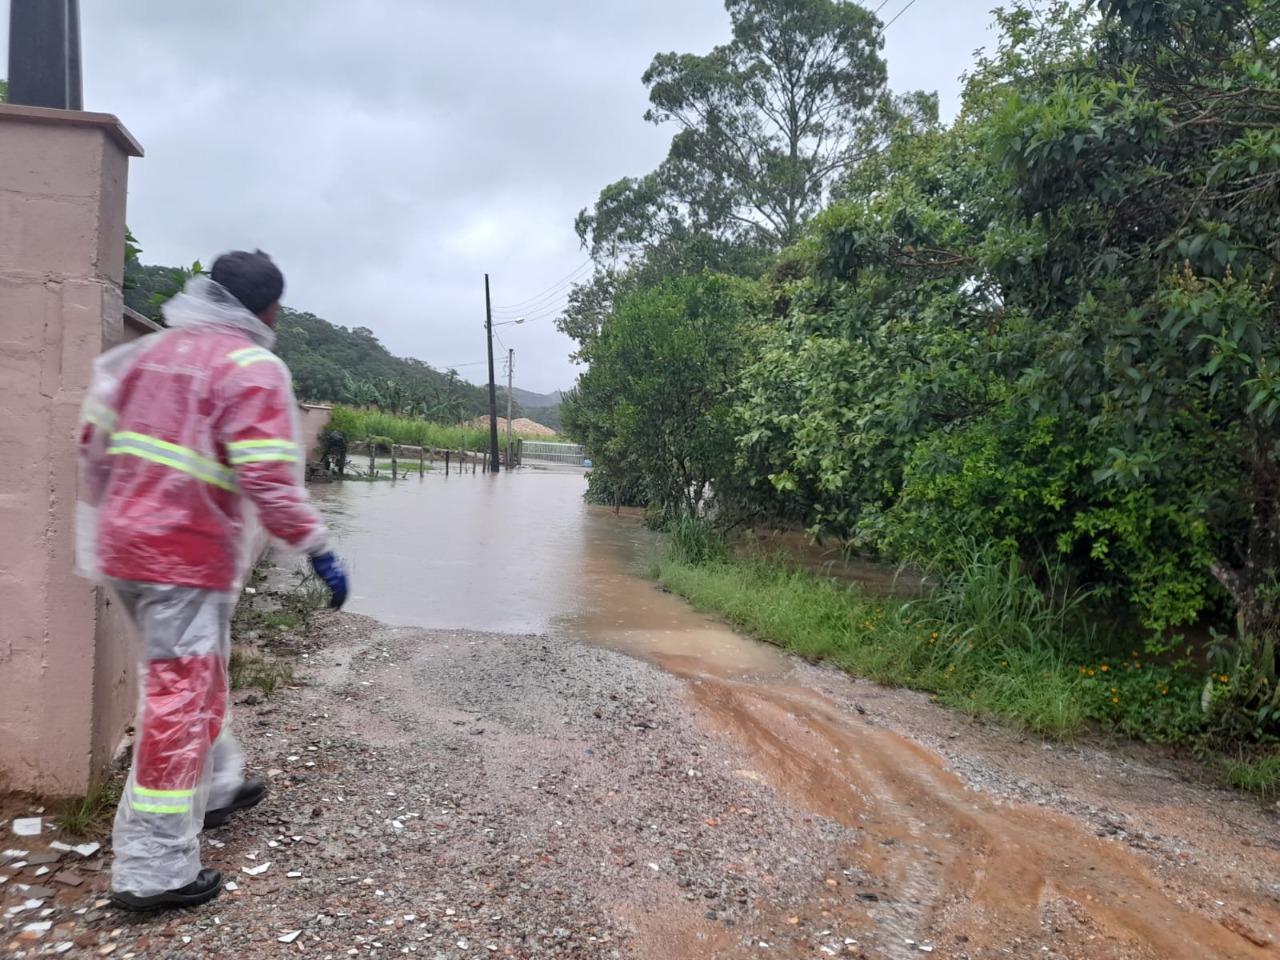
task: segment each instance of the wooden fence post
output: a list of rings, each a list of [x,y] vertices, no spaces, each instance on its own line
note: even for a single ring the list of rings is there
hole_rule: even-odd
[[[419,468],[419,473],[421,479],[425,474],[425,447],[420,447]]]

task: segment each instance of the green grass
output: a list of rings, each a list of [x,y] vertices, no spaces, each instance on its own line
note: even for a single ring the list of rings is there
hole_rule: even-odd
[[[939,701],[973,715],[987,715],[1046,736],[1065,739],[1098,727],[1153,742],[1190,742],[1205,726],[1198,704],[1201,678],[1144,662],[1135,650],[1129,657],[1106,652],[1093,632],[1083,625],[1083,595],[1049,600],[1002,558],[977,551],[962,576],[943,581],[929,597],[907,602],[867,597],[861,589],[794,568],[777,559],[715,557],[716,545],[702,542],[692,530],[677,530],[668,553],[651,561],[649,573],[699,609],[719,615],[739,629],[809,659],[829,662],[848,672],[880,682],[929,692]],[[686,559],[709,553],[714,558],[697,564]]]
[[[69,801],[55,814],[54,819],[59,829],[74,837],[91,837],[104,831],[110,823],[122,791],[122,779],[117,776],[92,784],[86,795]]]
[[[728,555],[727,547],[724,537],[713,530],[710,525],[700,519],[685,517],[678,517],[669,522],[664,531],[667,535],[669,548],[673,557],[685,564],[696,565],[726,559]]]
[[[372,411],[334,406],[327,430],[338,430],[352,443],[361,443],[371,439],[388,441],[400,445],[425,447],[449,450],[487,451],[490,441],[490,431],[484,428],[468,428],[431,422]],[[500,446],[504,441],[506,431],[500,431]],[[513,431],[513,438],[521,434]]]
[[[1241,790],[1269,799],[1280,796],[1280,751],[1273,751],[1269,753],[1253,756],[1246,756],[1242,753],[1238,758],[1233,759],[1229,758],[1224,761],[1225,775],[1231,785]]]
[[[981,649],[960,630],[947,630],[934,618],[923,616],[917,605],[875,600],[850,587],[766,560],[717,561],[699,566],[668,558],[657,562],[657,573],[662,582],[700,609],[716,612],[739,628],[808,659],[829,661],[847,672],[887,684],[905,686],[933,693],[942,701],[972,714],[991,714],[1043,734],[1066,738],[1082,730],[1089,717],[1080,675],[1045,642],[1022,649],[998,641]]]
[[[277,629],[290,629],[303,624],[303,617],[299,613],[292,610],[282,609],[267,612],[263,618],[264,625],[268,628]]]
[[[312,615],[327,608],[330,601],[330,594],[327,585],[311,570],[302,570],[295,574],[297,582],[293,589],[283,598],[284,608],[298,614],[304,626],[309,623]]]
[[[263,592],[262,582],[257,580],[259,592],[255,598],[246,598],[237,607],[233,624],[233,632],[237,637],[253,630],[304,630],[308,628],[314,615],[328,606],[329,598],[328,587],[310,570],[299,570],[293,574],[294,583],[290,588],[276,591]],[[278,602],[278,607],[269,605]]]
[[[250,653],[242,649],[236,648],[232,650],[229,665],[229,675],[231,687],[238,690],[256,686],[268,697],[281,685],[293,682],[293,667],[289,662],[274,658],[268,658]]]
[[[371,438],[384,438],[396,444],[429,447],[452,450],[475,450],[487,448],[489,440],[489,431],[434,423],[423,420],[396,416],[373,411],[334,406],[327,430],[339,430],[351,443],[367,441]]]
[[[393,480],[411,478],[419,475],[419,462],[416,456],[398,460],[396,464],[396,470],[394,476],[392,470],[392,461],[388,459],[378,459],[375,463],[375,473],[368,474],[369,467],[367,455],[359,454],[347,461],[344,479],[353,482],[389,482]],[[428,474],[434,470],[432,462],[427,462],[421,466]]]

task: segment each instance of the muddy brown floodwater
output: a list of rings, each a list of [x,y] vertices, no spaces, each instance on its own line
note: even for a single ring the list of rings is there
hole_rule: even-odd
[[[745,751],[752,761],[746,774],[766,781],[799,818],[819,816],[856,832],[857,842],[845,854],[870,884],[848,884],[815,872],[812,898],[829,922],[876,930],[876,956],[977,956],[1257,960],[1280,957],[1280,839],[1275,808],[1183,780],[1178,771],[1089,747],[1054,745],[963,719],[910,692],[890,690],[812,666],[736,634],[638,577],[636,569],[652,540],[636,521],[582,504],[583,478],[575,474],[528,470],[496,478],[459,476],[316,490],[355,573],[352,609],[393,625],[515,634],[543,634],[630,654],[676,676],[706,732]],[[742,957],[742,939],[736,935],[693,937],[672,954],[669,939],[653,938],[648,956]]]

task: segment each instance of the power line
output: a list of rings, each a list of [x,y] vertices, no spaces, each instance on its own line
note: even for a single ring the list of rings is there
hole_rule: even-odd
[[[880,32],[882,34],[908,11],[918,0],[909,0],[899,13],[886,23]]]
[[[494,312],[515,312],[536,308],[541,302],[551,298],[578,280],[585,272],[589,268],[593,266],[593,261],[588,259],[573,271],[542,292],[524,301],[513,304],[506,304],[494,307]]]
[[[880,4],[872,13],[873,16],[877,16],[884,7],[887,6],[890,0],[883,0]]]
[[[571,288],[551,294],[540,301],[521,308],[494,308],[494,317],[507,321],[527,317],[530,313],[539,312],[558,303],[565,302],[571,293]]]
[[[570,288],[587,276],[587,270],[580,268],[578,272],[567,277],[556,286],[548,290],[536,297],[517,305],[511,306],[504,305],[493,307],[495,316],[510,317],[518,316],[522,313],[540,309],[548,303],[567,295]],[[584,266],[589,269],[593,264],[589,262]]]
[[[541,312],[523,318],[526,324],[540,321],[560,315],[568,307],[567,299],[549,307]]]
[[[495,322],[493,326],[508,325],[520,322],[525,325],[557,316],[565,311],[568,305],[568,294],[565,293],[555,300],[542,305],[534,312],[524,313],[508,318],[504,318],[499,322]]]
[[[584,270],[584,269],[593,265],[593,261],[589,258],[564,277],[554,283],[550,289],[556,289],[563,286]],[[533,300],[540,299],[543,295],[540,294],[515,306],[520,306]]]

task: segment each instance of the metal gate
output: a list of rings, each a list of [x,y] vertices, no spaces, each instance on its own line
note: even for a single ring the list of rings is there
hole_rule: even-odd
[[[578,444],[529,440],[524,438],[519,447],[519,462],[529,461],[546,462],[582,466],[587,458],[585,448]]]

